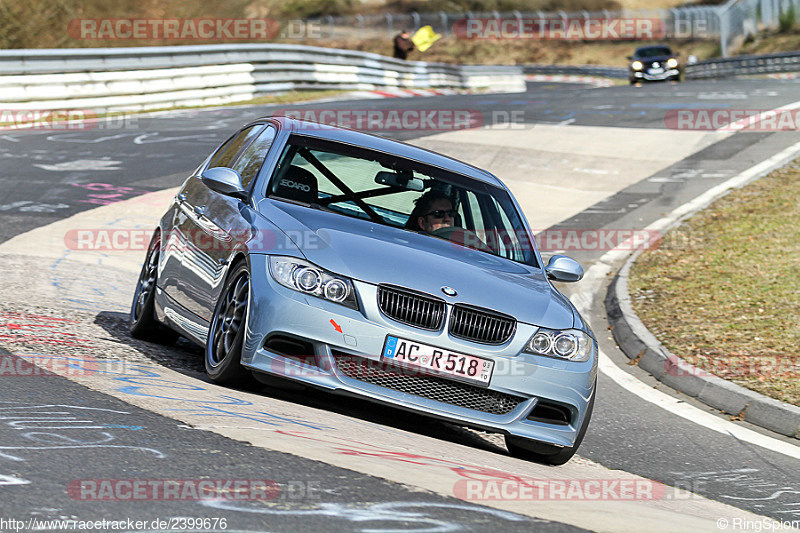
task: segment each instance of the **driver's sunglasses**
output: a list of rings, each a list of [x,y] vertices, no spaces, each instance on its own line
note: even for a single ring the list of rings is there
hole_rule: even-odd
[[[448,210],[435,210],[421,216],[433,216],[434,218],[441,219],[445,218],[445,216],[449,216],[451,218],[455,218],[457,211],[453,209]]]

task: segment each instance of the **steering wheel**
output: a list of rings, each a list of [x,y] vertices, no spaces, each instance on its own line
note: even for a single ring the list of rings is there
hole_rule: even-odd
[[[430,235],[440,238],[474,249],[491,252],[491,250],[487,244],[481,240],[475,232],[456,226],[446,226],[433,231]]]

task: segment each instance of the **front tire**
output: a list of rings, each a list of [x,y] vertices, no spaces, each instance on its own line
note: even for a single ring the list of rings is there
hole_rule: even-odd
[[[221,384],[246,384],[252,381],[252,374],[241,365],[241,356],[245,333],[245,327],[250,304],[250,273],[246,263],[240,262],[231,272],[215,308],[205,348],[205,366],[208,376],[215,382]]]
[[[130,318],[130,333],[133,338],[166,344],[174,343],[178,339],[178,334],[160,323],[155,316],[155,296],[158,279],[158,270],[161,248],[161,238],[160,233],[156,232],[151,239],[146,258],[139,276],[131,307]]]
[[[555,466],[563,465],[571,459],[577,451],[586,433],[593,411],[597,387],[596,383],[587,407],[587,411],[574,443],[572,447],[560,447],[523,438],[509,435],[505,436],[506,445],[511,455],[518,458]]]

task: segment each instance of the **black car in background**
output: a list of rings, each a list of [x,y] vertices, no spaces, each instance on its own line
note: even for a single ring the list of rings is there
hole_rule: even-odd
[[[628,56],[629,64],[629,80],[631,84],[643,81],[662,81],[667,80],[680,81],[681,72],[681,68],[677,58],[678,54],[673,52],[668,46],[662,45],[644,46],[636,48],[633,56]]]

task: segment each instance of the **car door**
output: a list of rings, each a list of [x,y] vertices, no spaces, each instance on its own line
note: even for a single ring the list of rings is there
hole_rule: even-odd
[[[255,214],[249,202],[238,198],[217,192],[208,187],[200,178],[190,180],[182,204],[182,209],[186,217],[187,231],[181,232],[188,237],[187,248],[182,275],[182,305],[194,314],[206,321],[210,321],[216,301],[222,289],[229,261],[235,249],[249,239]],[[276,130],[274,126],[261,124],[246,128],[239,133],[218,157],[212,158],[206,169],[218,167],[231,168],[240,174],[244,188],[249,190],[275,138]]]
[[[192,176],[188,178],[175,198],[175,206],[172,212],[171,225],[165,235],[166,244],[164,269],[162,275],[163,289],[172,300],[195,314],[196,309],[190,304],[194,299],[193,293],[198,285],[198,279],[209,276],[208,270],[214,271],[219,268],[211,268],[202,256],[202,250],[198,250],[198,241],[202,248],[209,248],[204,242],[207,231],[200,228],[206,225],[200,216],[208,207],[210,190],[203,184],[200,178],[204,170],[217,166],[226,166],[233,161],[241,150],[242,145],[249,142],[263,125],[245,127],[225,141]]]

